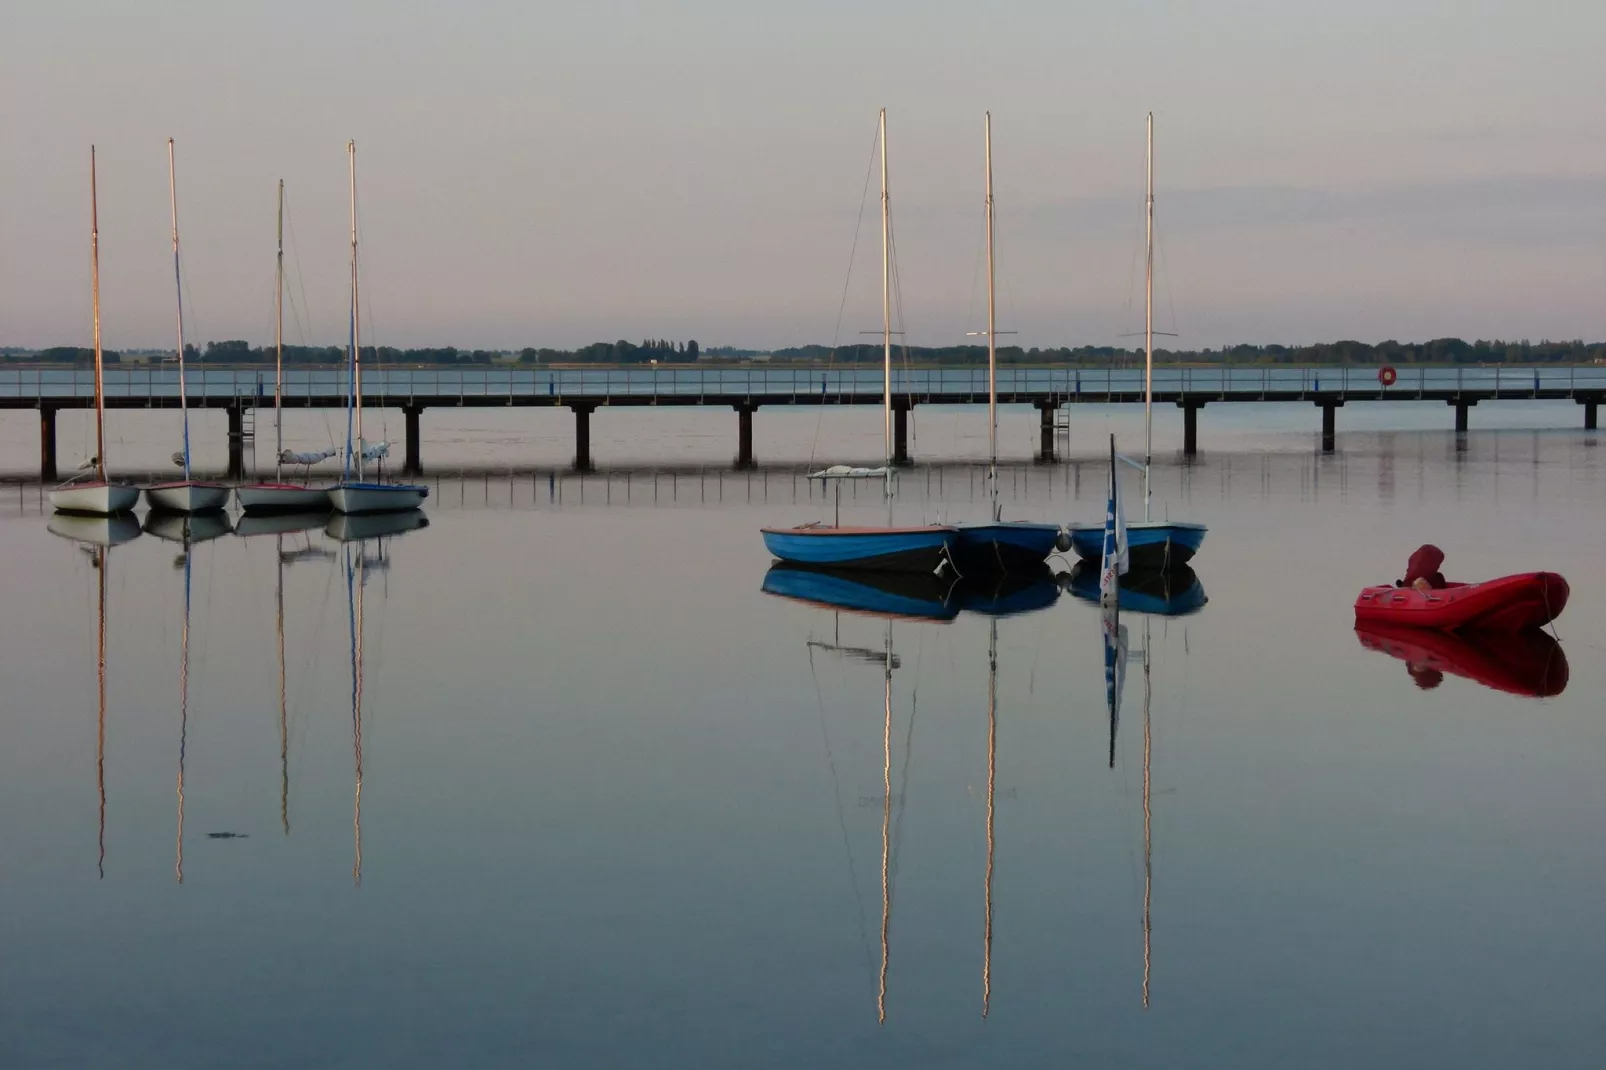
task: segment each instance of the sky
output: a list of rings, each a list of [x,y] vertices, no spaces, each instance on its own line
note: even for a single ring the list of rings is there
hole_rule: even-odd
[[[343,342],[348,304],[347,139],[356,140],[365,332],[380,345],[512,348],[660,337],[757,348],[857,340],[881,327],[876,189],[865,196],[879,107],[886,107],[901,323],[911,344],[954,345],[985,326],[982,114],[993,114],[999,328],[1017,345],[1129,345],[1142,324],[1144,114],[1156,113],[1157,325],[1183,347],[1443,337],[1606,338],[1606,3],[1569,1],[1411,0],[1160,2],[881,0],[610,2],[339,0],[252,2],[10,0],[0,21],[0,345],[90,344],[89,145],[98,146],[103,337],[108,348],[171,346],[175,332],[165,138],[176,139],[188,340],[272,341],[275,183],[287,183],[290,343]]]

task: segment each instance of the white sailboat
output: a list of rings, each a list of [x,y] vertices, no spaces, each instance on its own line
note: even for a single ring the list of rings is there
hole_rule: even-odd
[[[350,196],[351,297],[351,323],[347,417],[347,437],[341,480],[328,490],[327,497],[333,508],[343,514],[405,511],[420,507],[428,493],[427,486],[370,481],[365,478],[365,460],[381,461],[388,451],[388,443],[367,444],[363,435],[360,365],[360,316],[355,161],[355,141],[347,141]]]
[[[1144,480],[1144,520],[1128,523],[1127,530],[1132,566],[1140,570],[1170,570],[1186,564],[1199,551],[1207,531],[1202,524],[1151,520],[1152,415],[1153,385],[1153,285],[1154,241],[1153,112],[1147,115],[1146,190],[1145,363],[1145,453],[1141,467]],[[1083,560],[1099,560],[1103,550],[1103,525],[1080,524],[1069,527],[1073,548]]]
[[[300,453],[284,450],[282,424],[283,372],[284,208],[284,181],[278,182],[275,312],[275,388],[274,401],[275,469],[273,481],[239,486],[234,490],[242,511],[249,513],[301,513],[326,510],[329,506],[327,489],[284,482],[283,469],[286,462],[309,466],[335,455],[335,450]]]
[[[958,539],[955,549],[962,569],[968,574],[973,570],[990,571],[1023,570],[1039,566],[1057,548],[1068,548],[1068,542],[1060,547],[1062,537],[1069,539],[1059,524],[1002,520],[1002,510],[998,495],[997,394],[996,312],[995,303],[995,215],[993,190],[991,124],[989,111],[985,116],[985,161],[987,273],[987,333],[989,401],[988,407],[990,460],[988,477],[991,505],[988,521],[957,524]]]
[[[148,503],[155,509],[184,513],[209,512],[223,509],[228,502],[229,488],[223,483],[196,480],[192,477],[185,363],[182,278],[180,266],[180,244],[176,200],[176,174],[174,160],[174,139],[167,138],[170,185],[170,199],[172,226],[172,245],[177,301],[177,352],[180,402],[183,433],[181,451],[174,454],[173,460],[182,467],[183,480],[153,485],[145,490]]]
[[[102,345],[101,341],[98,262],[98,205],[96,187],[95,149],[91,146],[91,185],[92,219],[91,235],[96,453],[86,468],[93,478],[69,480],[50,491],[49,496],[53,508],[59,512],[95,516],[110,516],[131,510],[138,503],[139,489],[132,484],[110,480],[107,474],[104,426],[104,394]]]

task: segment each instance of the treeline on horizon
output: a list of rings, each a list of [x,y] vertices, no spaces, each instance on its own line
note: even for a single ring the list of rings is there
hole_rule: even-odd
[[[1466,340],[1445,337],[1421,343],[1343,341],[1305,345],[1242,345],[1196,350],[1156,349],[1155,361],[1170,364],[1376,364],[1606,363],[1606,342]],[[639,344],[621,340],[595,343],[573,350],[528,347],[518,350],[363,347],[362,360],[394,365],[605,365],[763,362],[781,364],[880,364],[884,352],[878,343],[833,347],[814,345],[767,350],[721,346],[702,349],[696,341],[645,340]],[[1143,350],[1108,346],[1029,348],[1006,346],[997,348],[999,363],[1030,365],[1102,365],[1143,360]],[[186,361],[216,365],[273,365],[275,348],[231,340],[186,346]],[[978,365],[986,363],[986,348],[980,344],[939,347],[899,346],[894,351],[896,361],[926,364]],[[93,362],[93,350],[81,347],[53,347],[36,351],[10,347],[0,350],[7,362],[87,366]],[[284,362],[293,365],[339,365],[348,358],[344,346],[314,347],[285,345]],[[172,357],[151,351],[124,354],[109,350],[102,353],[109,363],[143,363]]]

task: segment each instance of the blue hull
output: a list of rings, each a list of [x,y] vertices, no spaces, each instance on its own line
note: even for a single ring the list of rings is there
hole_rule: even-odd
[[[1055,524],[1017,521],[998,521],[994,522],[964,523],[956,525],[958,536],[955,551],[960,570],[1013,571],[1040,565],[1055,551],[1061,528]]]
[[[816,526],[785,529],[762,529],[765,546],[773,556],[788,563],[825,567],[920,572],[934,572],[949,559],[958,534],[950,527],[886,528],[837,528]]]
[[[761,587],[764,593],[814,604],[825,608],[890,617],[947,621],[957,616],[960,610],[959,599],[953,596],[954,582],[914,572],[877,572],[863,569],[842,571],[803,567],[780,562],[771,565]]]
[[[1205,525],[1171,522],[1130,522],[1126,528],[1130,565],[1135,570],[1167,570],[1187,564],[1199,550],[1207,532]],[[1102,559],[1104,528],[1100,525],[1073,525],[1070,530],[1073,551],[1083,560],[1097,562]]]
[[[1183,566],[1167,571],[1147,571],[1134,568],[1119,579],[1118,606],[1121,611],[1166,616],[1182,616],[1196,611],[1208,603],[1204,588],[1191,568]],[[1081,561],[1065,578],[1071,594],[1078,599],[1096,604],[1100,602],[1098,566]]]

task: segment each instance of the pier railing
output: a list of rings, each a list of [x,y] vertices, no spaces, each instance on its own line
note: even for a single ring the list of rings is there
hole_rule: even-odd
[[[707,368],[658,366],[635,368],[384,367],[363,371],[364,399],[514,399],[665,400],[686,403],[701,399],[747,398],[756,401],[861,401],[882,396],[880,368]],[[1391,386],[1381,383],[1375,366],[1156,367],[1154,393],[1173,399],[1393,398],[1464,393],[1503,397],[1556,396],[1606,391],[1606,365],[1439,367],[1400,367]],[[1107,368],[999,368],[997,389],[1005,400],[1131,398],[1145,387],[1142,367]],[[986,367],[895,369],[892,393],[919,401],[983,399],[988,391]],[[92,398],[94,376],[89,369],[0,368],[0,400],[18,401]],[[271,369],[207,367],[187,368],[184,380],[189,397],[201,402],[229,399],[270,405],[274,389]],[[176,400],[180,391],[176,366],[106,368],[104,379],[108,399]],[[287,368],[283,393],[293,403],[338,403],[350,390],[345,369],[338,367]]]

